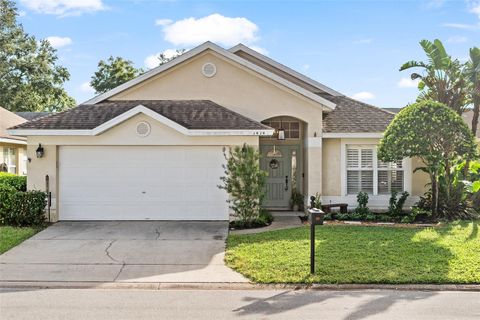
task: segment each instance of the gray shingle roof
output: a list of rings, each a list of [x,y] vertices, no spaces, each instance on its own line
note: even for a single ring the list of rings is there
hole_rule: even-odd
[[[52,114],[52,112],[15,112],[17,115],[29,121]]]
[[[323,131],[330,133],[354,133],[377,132],[383,132],[393,119],[395,115],[392,113],[376,107],[353,99],[346,96],[333,96],[326,94],[322,94],[323,97],[337,104],[336,108],[332,111],[324,114],[323,125]]]
[[[205,129],[218,130],[227,129],[250,130],[263,130],[271,128],[221,106],[209,100],[131,100],[127,101],[109,101],[100,103],[93,105],[82,105],[64,112],[58,113],[22,124],[10,129],[75,129],[79,130],[86,129],[93,129],[102,124],[112,119],[137,106],[142,105],[179,124],[187,129],[200,130]]]

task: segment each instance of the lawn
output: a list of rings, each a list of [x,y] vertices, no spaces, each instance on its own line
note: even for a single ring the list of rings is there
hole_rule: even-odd
[[[38,232],[42,230],[42,228],[34,227],[23,227],[23,228],[4,226],[0,226],[0,254],[1,254],[16,246],[25,240],[29,238]]]
[[[453,223],[437,228],[408,228],[329,225],[316,227],[316,275],[310,275],[309,258],[310,251],[309,228],[305,227],[246,235],[230,235],[227,241],[226,264],[253,281],[261,283],[464,283],[480,283],[480,236],[478,222]]]

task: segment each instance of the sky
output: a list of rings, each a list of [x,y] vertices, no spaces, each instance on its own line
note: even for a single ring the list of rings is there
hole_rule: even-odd
[[[440,39],[451,56],[465,62],[468,58],[468,48],[480,45],[480,0],[342,1],[247,1],[115,0],[17,0],[19,19],[26,31],[40,39],[48,39],[58,51],[59,63],[68,68],[72,78],[64,85],[67,91],[80,104],[95,95],[89,84],[90,78],[97,69],[98,60],[118,55],[134,62],[135,66],[146,70],[155,66],[157,62],[156,55],[164,51],[167,56],[176,49],[190,49],[208,40],[226,48],[242,43],[344,94],[380,107],[402,107],[414,101],[418,93],[415,83],[410,80],[410,71],[397,71],[403,63],[410,60],[427,60],[418,43],[422,39]]]

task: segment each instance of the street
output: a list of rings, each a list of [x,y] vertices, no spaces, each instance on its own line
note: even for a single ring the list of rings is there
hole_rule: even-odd
[[[113,290],[91,289],[0,289],[0,319],[106,319],[223,319],[344,319],[433,319],[480,319],[480,292],[432,292],[364,290],[360,291],[250,290],[159,290]]]

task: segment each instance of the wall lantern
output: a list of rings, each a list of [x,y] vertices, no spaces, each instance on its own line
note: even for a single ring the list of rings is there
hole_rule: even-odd
[[[39,144],[39,145],[37,149],[36,150],[36,154],[37,158],[42,158],[44,155],[44,149],[40,143]]]

